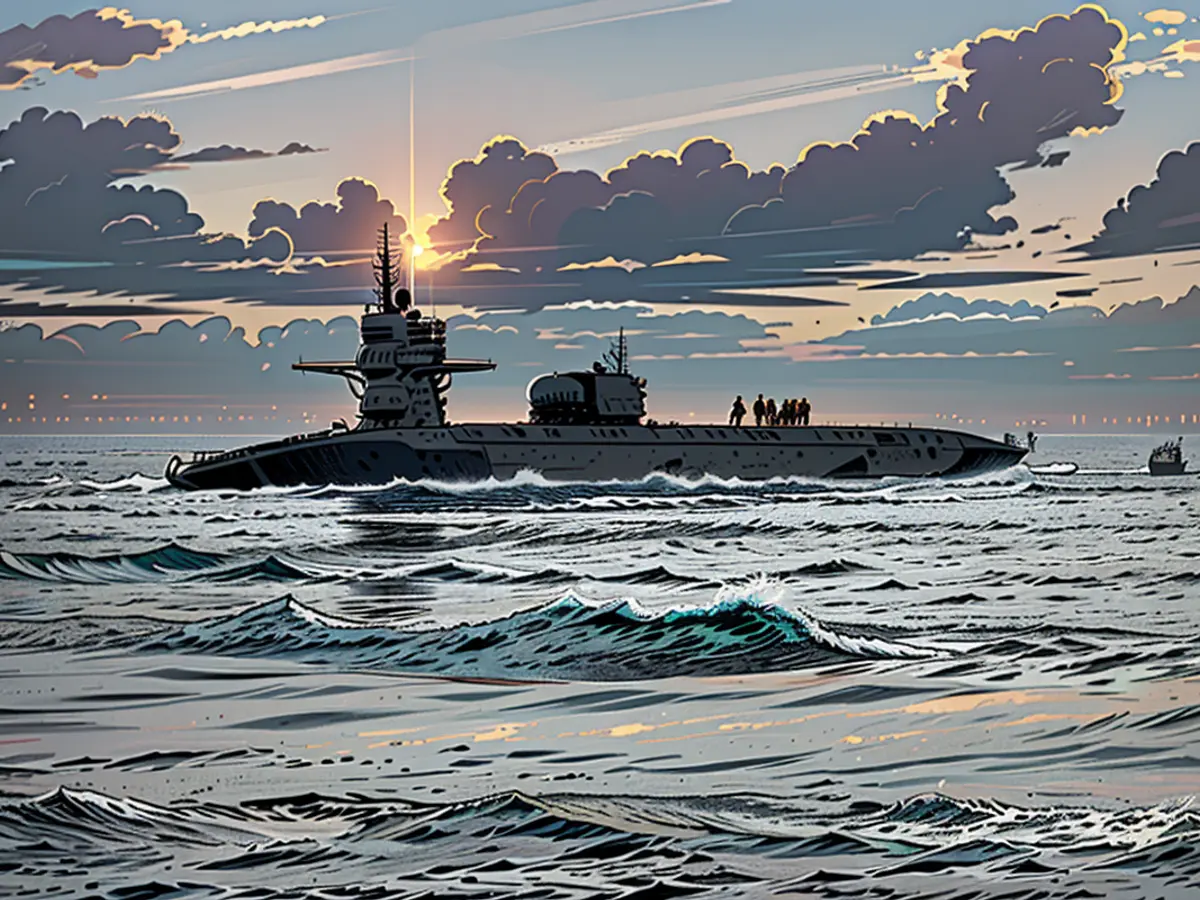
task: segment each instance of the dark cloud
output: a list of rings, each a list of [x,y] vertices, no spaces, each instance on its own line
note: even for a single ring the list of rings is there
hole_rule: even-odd
[[[798,287],[813,283],[814,268],[824,272],[852,260],[908,259],[930,251],[960,251],[981,235],[1000,235],[1018,227],[1013,218],[992,212],[1015,197],[1002,170],[1019,165],[1062,165],[1067,155],[1047,145],[1072,133],[1101,131],[1120,122],[1120,83],[1107,67],[1121,56],[1125,30],[1095,7],[1083,7],[1070,16],[1051,16],[1032,28],[1013,33],[989,32],[967,44],[960,64],[967,77],[938,91],[938,114],[925,125],[905,112],[873,116],[850,141],[838,144],[816,143],[802,150],[795,165],[756,172],[737,160],[730,145],[708,137],[687,142],[676,152],[640,153],[606,173],[560,170],[552,159],[508,137],[488,144],[477,158],[456,164],[442,188],[450,211],[430,232],[447,249],[473,245],[461,265],[490,264],[519,274],[522,282],[562,283],[564,266],[610,259],[651,265],[695,252],[723,258],[705,273],[717,283]],[[1060,275],[983,272],[972,275],[935,276],[915,288],[1015,282]],[[614,277],[598,267],[577,278],[602,296]],[[626,281],[638,287],[657,278],[640,270]],[[497,274],[488,281],[504,292],[504,278]]]
[[[27,318],[31,317],[46,318],[83,318],[90,317],[105,318],[135,315],[148,316],[175,316],[183,314],[203,314],[205,310],[184,308],[179,306],[165,306],[142,302],[131,297],[123,302],[95,303],[50,303],[4,298],[0,298],[0,321],[12,317]]]
[[[476,225],[481,212],[488,211],[494,216],[506,213],[519,189],[527,182],[541,182],[557,171],[557,165],[549,155],[529,150],[515,138],[500,136],[487,143],[475,158],[461,160],[452,166],[441,188],[441,196],[451,212],[431,227],[428,233],[437,248],[443,252],[471,248],[483,234]]]
[[[651,264],[706,248],[692,241],[720,236],[732,215],[745,205],[764,202],[778,193],[783,166],[756,173],[735,159],[730,145],[709,137],[687,141],[677,152],[639,153],[602,176],[591,171],[561,171],[547,155],[530,152],[511,138],[484,149],[480,159],[453,167],[442,192],[452,211],[429,232],[436,241],[451,228],[457,241],[473,238],[476,251],[468,260],[490,262],[534,274],[550,273],[564,265],[605,259],[629,259]],[[516,190],[505,198],[504,194],[515,183]],[[487,179],[495,171],[496,182]]]
[[[216,429],[215,416],[222,406],[260,412],[276,405],[285,417],[320,408],[323,416],[353,416],[356,403],[340,378],[296,374],[289,366],[298,360],[352,360],[358,345],[358,321],[344,316],[325,323],[301,319],[249,335],[220,316],[191,325],[172,320],[156,330],[143,331],[135,321],[122,320],[100,327],[78,324],[53,333],[31,324],[0,331],[1,398],[11,402],[35,392],[40,409],[64,394],[77,399],[73,416],[102,412],[118,417],[168,413],[206,416],[205,423]],[[645,306],[626,305],[614,308],[588,306],[526,314],[490,314],[452,317],[448,323],[451,351],[458,356],[492,357],[501,364],[495,375],[460,380],[451,398],[450,414],[460,419],[498,404],[512,417],[524,416],[524,388],[540,372],[590,366],[607,348],[620,327],[625,327],[639,372],[658,382],[665,395],[680,376],[693,387],[713,391],[736,370],[748,378],[766,378],[787,361],[744,347],[742,343],[770,340],[764,326],[742,315],[693,312],[655,316]],[[77,402],[95,393],[109,395],[105,403]]]
[[[380,197],[378,188],[371,182],[356,177],[342,180],[337,188],[338,204],[310,202],[297,210],[289,204],[270,200],[261,201],[255,205],[249,231],[252,238],[262,237],[269,229],[277,228],[289,234],[298,253],[325,253],[348,252],[369,254],[376,244],[378,230],[387,222],[392,234],[398,237],[408,229],[404,218],[398,215],[392,202]]]
[[[166,22],[154,19],[137,20],[126,11],[110,8],[88,10],[71,17],[56,14],[33,27],[17,25],[0,33],[0,90],[18,88],[39,69],[49,69],[57,73],[70,69],[86,77],[95,77],[97,70],[125,67],[137,58],[157,59],[162,53],[170,52],[186,40],[186,32],[178,21]]]
[[[1126,373],[1144,379],[1152,375],[1179,374],[1181,366],[1190,374],[1196,365],[1195,350],[1186,346],[1200,341],[1200,286],[1170,304],[1157,297],[1121,305],[1106,313],[1095,306],[1083,305],[1049,310],[1020,301],[1015,304],[986,300],[968,301],[951,295],[926,295],[872,319],[872,327],[855,330],[817,342],[830,347],[845,347],[849,357],[867,359],[878,354],[899,355],[1006,356],[1025,360],[1012,368],[1012,378],[1024,383],[1044,381],[1049,385],[1083,374]],[[1160,352],[1129,353],[1132,348],[1154,348]]]
[[[1050,311],[1032,305],[931,294],[903,304],[866,326],[830,338],[787,347],[767,327],[743,315],[720,312],[655,313],[642,304],[580,304],[528,313],[494,312],[452,317],[448,324],[450,353],[465,357],[489,357],[500,363],[496,373],[456,380],[449,411],[455,420],[524,416],[524,386],[537,374],[589,366],[623,327],[629,340],[634,372],[649,379],[651,415],[667,419],[695,410],[698,422],[722,419],[733,393],[765,393],[778,398],[803,394],[813,399],[820,415],[908,419],[952,409],[966,415],[1028,417],[1032,412],[1083,411],[1100,415],[1193,411],[1194,406],[1173,403],[1193,396],[1197,353],[1200,294],[1200,287],[1172,304],[1157,298],[1120,306],[1109,315],[1090,305]],[[132,321],[119,321],[103,327],[73,326],[53,334],[32,324],[0,332],[0,377],[9,401],[36,392],[41,410],[44,398],[108,393],[105,414],[204,414],[207,429],[222,404],[260,413],[276,404],[282,416],[275,428],[288,430],[284,417],[318,409],[321,417],[354,416],[354,400],[339,379],[300,375],[290,370],[292,361],[351,359],[358,343],[357,322],[345,316],[326,323],[304,319],[249,335],[218,316],[190,326],[177,321],[145,333]],[[85,401],[72,415],[97,408]]]
[[[1173,151],[1165,155],[1159,163],[1155,179],[1148,184],[1135,187],[1104,215],[1102,231],[1092,240],[1076,248],[1085,251],[1090,257],[1111,257],[1144,254],[1200,246],[1200,142],[1194,142],[1182,151]]]
[[[244,259],[252,253],[249,243],[229,235],[202,234],[204,220],[190,209],[186,198],[175,191],[118,184],[123,179],[148,172],[168,161],[181,142],[167,120],[153,116],[140,116],[127,120],[107,116],[85,126],[77,114],[33,108],[0,132],[0,162],[9,162],[0,169],[0,246],[6,253],[151,264]],[[271,234],[254,255],[286,260],[289,250],[286,239]]]
[[[303,376],[289,367],[299,359],[352,359],[358,343],[357,321],[343,317],[326,323],[300,319],[282,327],[263,328],[254,339],[222,317],[213,317],[194,325],[172,320],[155,331],[143,331],[137,322],[125,318],[99,327],[80,324],[50,333],[32,323],[0,332],[0,366],[11,410],[13,396],[34,393],[47,399],[69,395],[79,405],[68,414],[141,415],[171,413],[209,414],[214,425],[219,406],[297,407],[296,412],[323,405],[353,405],[342,379]],[[94,393],[108,394],[108,401],[100,406],[85,401]]]
[[[785,243],[820,250],[853,240],[885,258],[901,258],[932,250],[954,250],[966,246],[973,234],[1001,235],[1017,227],[1011,216],[995,217],[990,210],[1008,203],[1015,196],[999,169],[1021,162],[1045,162],[1044,145],[1075,131],[1101,129],[1116,125],[1122,114],[1112,103],[1120,94],[1120,82],[1106,68],[1116,59],[1125,39],[1123,29],[1094,7],[1083,7],[1069,17],[1054,16],[1014,35],[987,34],[968,44],[961,64],[969,72],[964,84],[949,84],[938,92],[938,114],[925,126],[905,114],[887,114],[871,119],[847,144],[810,146],[782,181],[780,196],[759,207],[742,210],[729,225],[731,233],[761,236],[753,244],[779,247]]]
[[[298,142],[291,142],[277,152],[266,151],[259,149],[253,149],[225,144],[215,147],[209,147],[192,153],[172,156],[170,161],[180,163],[225,162],[261,159],[326,152]]]
[[[937,115],[924,125],[902,112],[876,115],[847,143],[809,145],[792,166],[753,171],[723,142],[709,137],[688,141],[676,152],[639,153],[606,173],[560,170],[554,159],[505,136],[488,143],[476,157],[453,165],[441,191],[450,211],[428,231],[438,250],[461,252],[430,277],[467,306],[535,308],[585,299],[735,305],[813,305],[805,289],[851,283],[864,264],[974,246],[975,237],[1012,231],[1017,223],[996,210],[1014,197],[1002,169],[1056,158],[1048,143],[1080,130],[1099,131],[1118,123],[1120,84],[1107,68],[1120,52],[1125,32],[1094,7],[1015,33],[988,33],[967,44],[960,63],[966,78],[938,90]],[[251,157],[260,151],[224,146],[177,157],[181,142],[168,123],[156,118],[103,119],[86,127],[74,115],[33,110],[0,134],[0,198],[0,248],[27,254],[63,254],[117,264],[106,269],[42,271],[21,278],[22,283],[45,289],[154,292],[185,301],[226,298],[255,303],[358,304],[371,284],[369,270],[360,264],[339,268],[291,259],[366,255],[385,220],[399,236],[406,222],[372,183],[354,177],[340,183],[334,203],[263,201],[254,208],[246,239],[205,233],[203,222],[179,192],[119,184],[122,179],[174,161]],[[881,282],[876,289],[944,287],[1008,283],[1067,276],[1059,273],[978,271]],[[280,155],[306,151],[290,144]]]

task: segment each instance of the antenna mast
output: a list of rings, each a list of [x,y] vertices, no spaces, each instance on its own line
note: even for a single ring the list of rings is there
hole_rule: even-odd
[[[408,277],[410,295],[416,300],[415,281],[416,255],[413,251],[415,244],[413,233],[415,225],[415,55],[410,61],[409,127],[409,213],[408,224],[409,244]]]
[[[377,286],[375,293],[384,312],[395,312],[394,292],[395,282],[394,267],[395,263],[391,253],[389,230],[386,221],[381,229],[380,242],[372,265]]]

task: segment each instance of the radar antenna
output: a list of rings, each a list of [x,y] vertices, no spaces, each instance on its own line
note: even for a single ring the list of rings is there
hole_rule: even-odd
[[[603,356],[603,360],[617,374],[628,374],[628,356],[627,347],[623,327],[619,329],[618,338]]]
[[[396,271],[397,263],[392,253],[388,225],[385,221],[381,231],[379,245],[372,265],[377,286],[374,292],[380,303],[383,312],[405,311],[408,305],[397,302],[400,298],[395,291],[397,280]]]

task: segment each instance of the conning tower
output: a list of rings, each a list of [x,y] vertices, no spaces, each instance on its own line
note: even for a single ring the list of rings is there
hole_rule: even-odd
[[[445,343],[445,321],[424,315],[413,306],[411,291],[399,286],[387,225],[383,225],[373,264],[376,302],[368,305],[361,319],[361,342],[355,362],[296,363],[292,369],[345,376],[359,403],[359,429],[413,427],[438,427],[446,425],[445,398],[453,373],[495,370],[492,361],[447,359]]]

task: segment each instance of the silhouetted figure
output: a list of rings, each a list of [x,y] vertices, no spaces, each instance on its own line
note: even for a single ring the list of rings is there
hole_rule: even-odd
[[[768,425],[775,426],[778,424],[778,409],[774,398],[769,398],[766,402],[765,416]]]
[[[743,418],[745,417],[747,410],[741,395],[738,395],[735,400],[730,411],[729,418],[729,425],[736,427],[741,427]]]
[[[797,423],[804,426],[809,426],[810,420],[811,406],[806,397],[802,397],[797,407]]]
[[[792,400],[788,398],[784,398],[780,405],[779,416],[779,424],[785,427],[791,424],[791,406]]]
[[[1037,439],[1037,435],[1033,431],[1029,431],[1027,435],[1027,442],[1028,448],[1031,453],[1035,452]]]
[[[756,422],[756,426],[761,427],[766,413],[766,405],[764,401],[763,394],[760,393],[753,405],[753,412]]]

